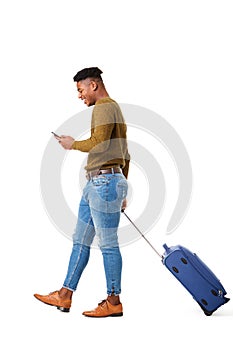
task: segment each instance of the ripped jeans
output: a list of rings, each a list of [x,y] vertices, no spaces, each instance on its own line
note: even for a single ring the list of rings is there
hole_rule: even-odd
[[[117,232],[119,224],[122,202],[126,196],[128,187],[127,181],[123,175],[119,173],[113,174],[104,174],[91,178],[87,183],[83,191],[83,195],[80,202],[77,225],[73,237],[73,247],[70,259],[67,274],[63,286],[72,291],[76,290],[79,280],[88,262],[90,254],[90,248],[95,236],[97,237],[99,247],[102,253],[103,258],[107,289],[107,294],[119,295],[121,292],[121,282],[122,260],[121,254],[119,249]]]

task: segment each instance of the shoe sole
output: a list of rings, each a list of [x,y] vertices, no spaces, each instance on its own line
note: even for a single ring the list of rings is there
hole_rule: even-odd
[[[114,317],[119,317],[123,316],[123,312],[119,313],[116,313],[108,315],[103,316],[99,316],[89,315],[83,314],[84,316],[94,318],[99,318]]]
[[[57,309],[61,311],[62,312],[66,312],[66,313],[70,312],[70,308],[66,308],[58,306],[57,305]]]

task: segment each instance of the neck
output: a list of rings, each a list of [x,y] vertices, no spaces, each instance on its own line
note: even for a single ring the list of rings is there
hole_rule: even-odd
[[[97,94],[96,102],[101,99],[108,97],[109,97],[108,92],[107,93],[106,89],[102,89],[104,90],[99,91],[98,96]]]

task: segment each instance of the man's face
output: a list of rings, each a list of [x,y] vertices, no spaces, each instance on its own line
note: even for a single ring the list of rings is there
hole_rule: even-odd
[[[90,80],[91,79],[87,79],[77,82],[77,84],[78,98],[84,101],[84,105],[85,103],[88,107],[94,105],[96,101],[95,94],[96,86],[95,82]]]

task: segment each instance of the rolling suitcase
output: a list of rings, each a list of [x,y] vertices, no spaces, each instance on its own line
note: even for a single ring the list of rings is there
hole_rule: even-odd
[[[180,245],[169,247],[165,244],[163,246],[165,250],[162,256],[158,251],[157,251],[124,211],[122,211],[127,218],[160,258],[162,259],[162,262],[167,268],[180,282],[189,292],[202,309],[206,316],[209,316],[221,306],[228,302],[230,299],[226,297],[226,292],[219,280],[207,266],[197,255],[186,248]]]

